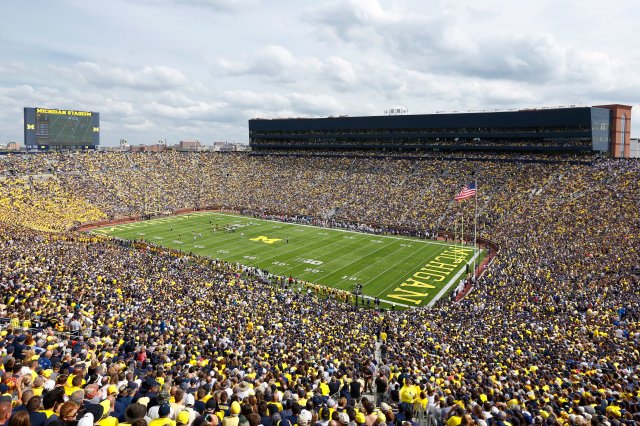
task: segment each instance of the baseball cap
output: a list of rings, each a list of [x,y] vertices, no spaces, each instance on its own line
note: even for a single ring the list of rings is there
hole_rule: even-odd
[[[182,410],[178,415],[176,419],[176,422],[180,424],[186,424],[188,423],[190,419],[190,415],[189,411],[185,410]]]
[[[349,417],[347,413],[344,412],[339,414],[339,419],[338,419],[341,424],[348,424],[350,420]]]
[[[301,423],[307,424],[311,422],[312,418],[312,417],[311,413],[307,410],[302,410],[299,415],[298,418],[299,425]]]
[[[184,405],[188,407],[193,406],[195,402],[195,398],[194,395],[190,394],[186,394],[184,397]]]
[[[158,412],[161,417],[169,415],[171,408],[169,404],[167,403],[165,403],[161,405]]]

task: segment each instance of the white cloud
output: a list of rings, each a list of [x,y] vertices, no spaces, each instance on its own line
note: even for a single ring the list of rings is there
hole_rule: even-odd
[[[185,85],[188,81],[184,74],[180,71],[166,66],[145,66],[139,69],[132,70],[121,67],[117,67],[91,62],[81,62],[74,67],[73,71],[77,71],[82,79],[89,84],[95,86],[104,88],[123,87],[144,90],[155,90],[175,87]]]
[[[347,89],[361,83],[355,67],[348,61],[340,57],[335,56],[331,56],[328,60],[324,68],[326,70],[326,74],[331,78],[333,83],[342,88]]]
[[[284,83],[289,83],[302,80],[307,75],[316,73],[321,69],[322,65],[321,61],[316,58],[307,56],[296,57],[292,52],[282,46],[276,45],[268,45],[258,51],[252,56],[236,59],[217,58],[214,62],[212,72],[214,76],[223,77],[238,77],[257,76],[273,81],[278,81]]]
[[[0,4],[5,27],[0,35],[0,142],[22,139],[22,107],[31,106],[88,109],[101,112],[102,144],[115,145],[121,137],[133,143],[155,141],[160,136],[175,141],[184,139],[248,141],[247,120],[252,117],[356,115],[379,114],[391,106],[406,106],[413,113],[428,113],[440,110],[491,109],[543,105],[634,103],[640,96],[640,56],[632,37],[610,38],[622,28],[632,28],[640,14],[640,2],[622,0],[603,9],[596,0],[519,2],[492,0],[474,3],[467,0],[325,0],[316,2],[241,0],[144,0],[92,3],[62,0],[54,5],[40,4],[41,14],[32,17],[39,34],[25,34],[22,30],[23,17],[31,13],[28,2]],[[640,118],[632,119],[634,136],[640,135]]]
[[[147,5],[151,7],[156,7],[160,5],[171,7],[174,6],[190,6],[209,9],[219,12],[240,12],[248,8],[255,7],[260,3],[260,0],[135,0],[136,2]]]

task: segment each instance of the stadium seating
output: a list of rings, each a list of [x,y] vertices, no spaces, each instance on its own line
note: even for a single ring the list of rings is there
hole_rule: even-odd
[[[29,390],[53,400],[57,385],[84,408],[80,413],[88,423],[135,422],[136,401],[145,403],[148,420],[164,416],[191,424],[243,424],[335,424],[480,424],[634,424],[640,420],[640,290],[634,275],[640,261],[640,162],[615,160],[539,162],[479,154],[451,162],[451,158],[354,155],[346,158],[318,155],[294,156],[166,152],[161,154],[89,153],[4,156],[0,162],[0,282],[3,298],[0,314],[6,321],[1,338],[3,393],[17,399]],[[345,304],[263,284],[248,267],[161,250],[129,247],[106,238],[69,231],[75,224],[104,218],[209,206],[317,216],[334,209],[334,220],[420,228],[430,232],[449,229],[460,214],[472,220],[473,203],[458,205],[451,200],[462,185],[478,181],[479,234],[498,242],[501,252],[467,297],[460,302],[441,301],[432,309],[381,313],[366,309],[354,311]],[[55,400],[58,417],[65,403],[61,394]],[[391,409],[377,412],[369,404]],[[84,386],[84,395],[73,394]],[[370,396],[361,402],[358,393]]]

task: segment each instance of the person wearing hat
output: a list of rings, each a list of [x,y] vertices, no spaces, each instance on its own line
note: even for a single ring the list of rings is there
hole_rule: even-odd
[[[224,415],[224,413],[220,411],[216,412],[215,401],[212,397],[207,403],[207,407],[203,414],[199,417],[195,412],[195,416],[191,423],[192,424],[197,422],[201,419],[209,425],[216,426],[221,423],[221,419]]]
[[[98,404],[103,407],[103,413],[101,419],[96,422],[96,425],[101,426],[117,426],[118,422],[117,418],[111,415],[114,408],[115,402],[115,398],[112,394]]]
[[[186,426],[190,424],[190,413],[186,409],[181,411],[180,411],[176,417],[176,424],[179,426]]]
[[[381,407],[381,411],[383,415],[384,413],[385,419],[385,423],[390,424],[394,423],[395,420],[395,416],[392,409],[388,404],[383,402],[380,407]]]
[[[158,393],[156,400],[158,404],[153,406],[148,409],[148,416],[151,420],[160,417],[159,412],[160,407],[165,404],[169,405],[170,409],[170,417],[171,419],[175,418],[176,413],[171,406],[169,402],[170,400],[170,394],[166,391],[162,391]]]
[[[331,414],[328,408],[326,407],[320,407],[318,413],[318,419],[316,424],[322,426],[328,426],[331,418]]]
[[[298,425],[301,426],[308,426],[311,424],[312,418],[312,413],[305,409],[303,409],[298,416]]]
[[[239,400],[243,400],[250,394],[251,390],[251,385],[246,381],[242,381],[241,383],[237,385],[238,386],[234,388],[234,393],[238,396]]]
[[[158,407],[158,417],[154,419],[149,422],[148,426],[176,426],[176,422],[170,418],[171,410],[169,403],[164,403]]]
[[[222,426],[238,426],[239,422],[239,416],[241,409],[241,407],[238,401],[233,401],[230,407],[230,416],[225,416],[222,422]]]
[[[350,421],[349,416],[346,412],[345,412],[338,414],[338,422],[341,426],[345,426],[349,424]]]
[[[191,394],[185,394],[183,400],[185,408],[181,411],[189,413],[189,418],[188,425],[191,425],[195,419],[199,416],[198,412],[194,410],[195,397]],[[217,421],[217,415],[215,420]]]
[[[132,404],[133,396],[133,391],[129,389],[127,384],[121,385],[117,394],[114,407],[114,411],[113,415],[118,418],[119,422],[124,421],[124,417],[125,413],[127,407]]]
[[[124,421],[119,423],[121,425],[129,426],[135,421],[139,419],[144,419],[147,411],[145,406],[139,403],[134,403],[127,406],[124,413]]]

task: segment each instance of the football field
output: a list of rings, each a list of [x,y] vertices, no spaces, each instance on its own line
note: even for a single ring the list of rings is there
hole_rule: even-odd
[[[92,232],[130,240],[143,240],[182,251],[265,269],[274,274],[289,276],[313,283],[352,292],[357,284],[361,284],[365,298],[379,298],[384,307],[393,304],[400,308],[428,306],[454,289],[465,273],[467,266],[477,256],[476,263],[484,257],[484,252],[474,253],[473,247],[407,237],[367,234],[353,231],[279,222],[217,212],[196,212],[194,213],[104,227]]]

